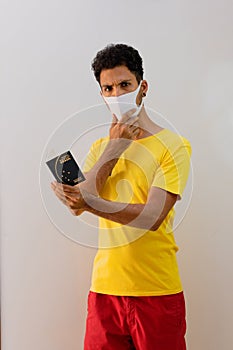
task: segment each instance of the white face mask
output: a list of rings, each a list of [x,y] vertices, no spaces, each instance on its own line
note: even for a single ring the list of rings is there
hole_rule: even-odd
[[[116,115],[119,120],[126,112],[127,112],[131,109],[135,108],[136,110],[134,114],[131,116],[137,116],[140,112],[143,105],[142,101],[139,107],[136,102],[136,98],[139,92],[141,85],[141,81],[138,87],[135,91],[118,96],[110,97],[106,97],[102,95],[102,96],[111,112],[111,113]]]

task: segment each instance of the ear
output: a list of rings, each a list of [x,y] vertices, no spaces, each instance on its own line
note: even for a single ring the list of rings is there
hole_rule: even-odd
[[[142,80],[141,84],[142,90],[141,89],[142,93],[143,94],[147,94],[148,88],[148,82],[146,80]]]

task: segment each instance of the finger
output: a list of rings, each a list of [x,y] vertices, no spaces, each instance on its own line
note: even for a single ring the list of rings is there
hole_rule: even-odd
[[[66,195],[62,195],[59,193],[55,193],[60,200],[61,200],[63,204],[69,207],[71,207],[74,203],[74,198],[70,197]]]
[[[67,204],[66,199],[64,195],[62,195],[56,191],[54,191],[54,192],[56,196],[62,203],[66,205]]]
[[[131,109],[127,112],[123,114],[123,115],[119,121],[121,123],[125,123],[131,118],[138,118],[136,117],[132,117],[132,115],[137,111],[135,110],[137,109],[133,108]]]
[[[136,128],[133,132],[134,135],[137,136],[140,134],[140,128]]]
[[[70,209],[71,213],[76,216],[82,215],[81,214],[85,211],[81,209],[76,210],[78,209],[75,210],[73,209]]]
[[[138,127],[132,127],[128,130],[133,133],[138,133],[140,128]]]
[[[69,185],[61,183],[55,181],[51,183],[53,184],[52,185],[56,187],[56,188],[63,189],[65,191],[75,192],[77,191],[77,187],[75,188]]]
[[[60,187],[55,188],[54,186],[54,192],[58,199],[65,205],[70,209],[76,209],[75,200],[78,198],[76,197],[64,194],[61,187]]]
[[[113,115],[112,122],[111,127],[112,127],[118,123],[118,119],[114,113]]]
[[[135,126],[129,128],[129,132],[132,136],[136,136],[140,134],[140,127],[133,127]]]
[[[134,109],[131,109],[125,113],[119,121],[120,123],[124,123],[136,112],[136,108],[132,108]]]
[[[139,125],[138,124],[139,117],[130,117],[126,122],[125,124],[129,127],[135,126]]]
[[[55,194],[64,195],[64,192],[62,188],[59,183],[51,183],[51,187]]]
[[[69,193],[69,197],[68,195],[63,189],[63,187],[61,186],[51,184],[51,186],[55,194],[60,200],[65,201],[66,199],[66,197],[73,198],[72,195],[74,196],[74,193]]]
[[[77,193],[68,192],[63,190],[59,188],[60,189],[56,189],[55,192],[56,194],[60,196],[60,198],[62,198],[66,200],[73,200],[77,198]]]
[[[61,192],[59,193],[65,193],[63,192],[70,193],[76,194],[80,192],[78,187],[76,186],[77,187],[72,187],[72,186],[56,182],[56,181],[52,182],[51,185],[52,189],[56,189],[56,190]]]
[[[136,120],[130,124],[127,123],[128,129],[131,130],[138,129],[139,127],[138,121]]]

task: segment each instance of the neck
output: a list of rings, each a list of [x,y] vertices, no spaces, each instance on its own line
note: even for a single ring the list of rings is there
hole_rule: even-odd
[[[153,122],[150,118],[147,113],[144,104],[138,116],[139,117],[138,124],[140,131],[138,138],[138,139],[142,138],[155,134],[163,129],[163,128]]]

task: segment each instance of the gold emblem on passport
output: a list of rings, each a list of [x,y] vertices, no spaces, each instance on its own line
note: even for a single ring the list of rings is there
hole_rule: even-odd
[[[46,162],[46,163],[57,181],[60,183],[67,184],[73,186],[85,180],[85,178],[78,165],[72,155],[70,151],[67,151],[56,157]]]

